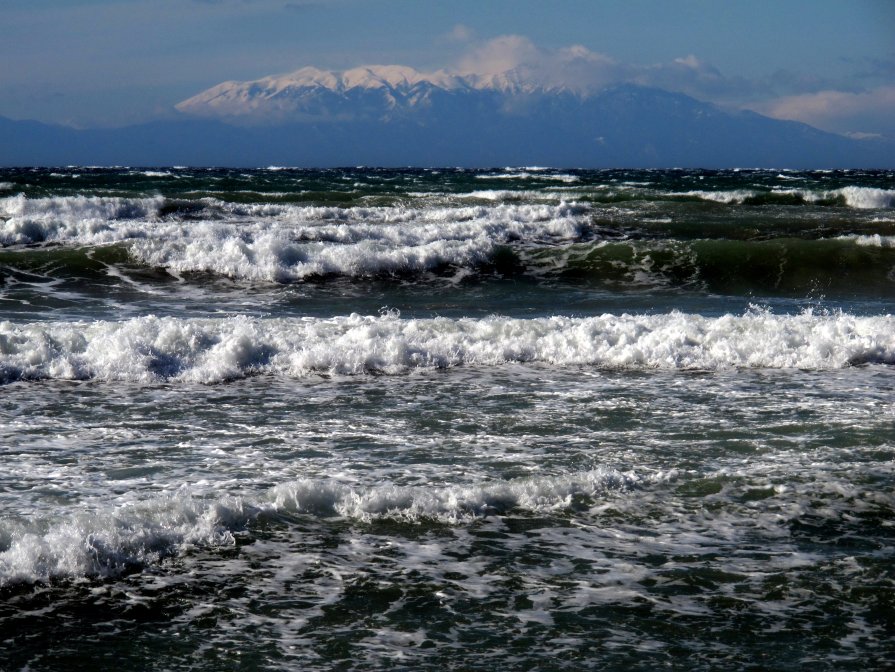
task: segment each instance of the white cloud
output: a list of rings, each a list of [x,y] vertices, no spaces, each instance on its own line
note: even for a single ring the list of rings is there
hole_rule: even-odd
[[[594,93],[612,84],[631,83],[685,93],[699,99],[731,107],[751,109],[775,118],[797,120],[832,132],[856,134],[882,134],[895,137],[895,85],[882,86],[863,92],[854,92],[855,82],[849,82],[852,91],[839,90],[834,82],[781,71],[763,78],[753,79],[726,75],[694,54],[683,55],[670,61],[645,65],[626,63],[580,45],[551,50],[539,47],[526,37],[518,35],[504,35],[485,41],[470,41],[469,47],[451,70],[457,74],[489,77],[511,71],[517,79],[534,85],[569,89],[585,94]]]
[[[827,130],[855,135],[870,135],[882,132],[895,135],[895,86],[881,86],[864,92],[857,93],[833,90],[783,97],[760,103],[754,106],[757,111],[775,118],[800,121]]]
[[[540,48],[526,37],[517,35],[505,35],[472,45],[462,56],[451,70],[461,75],[476,75],[487,77],[512,72],[521,80],[533,85],[551,87],[562,87],[585,93],[592,92],[627,77],[627,67],[608,56],[578,45],[552,50]]]
[[[544,86],[569,88],[584,93],[592,93],[611,84],[632,83],[685,92],[703,98],[708,93],[715,95],[737,88],[742,83],[724,77],[717,69],[692,55],[683,56],[670,62],[647,65],[637,65],[621,62],[605,54],[577,45],[552,50],[539,47],[526,37],[517,35],[504,35],[472,46],[458,61],[454,69],[458,74],[490,76],[513,71],[530,83]]]
[[[507,35],[491,39],[474,47],[463,56],[457,65],[456,70],[459,74],[495,75],[524,66],[536,65],[544,58],[544,52],[533,44],[528,38],[516,35]]]

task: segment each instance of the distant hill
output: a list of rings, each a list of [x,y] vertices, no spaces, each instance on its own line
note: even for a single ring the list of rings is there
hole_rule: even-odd
[[[678,93],[630,85],[615,86],[595,92],[533,86],[513,71],[496,76],[457,76],[442,71],[426,74],[400,66],[373,66],[335,73],[307,67],[290,75],[247,82],[226,82],[178,104],[179,118],[117,129],[78,130],[29,122],[0,119],[0,165],[208,165],[249,166],[283,165],[315,167],[346,165],[415,166],[472,166],[537,165],[568,167],[765,167],[794,168],[895,167],[895,147],[891,142],[852,139],[821,131],[801,123],[775,120],[749,111],[731,112]]]

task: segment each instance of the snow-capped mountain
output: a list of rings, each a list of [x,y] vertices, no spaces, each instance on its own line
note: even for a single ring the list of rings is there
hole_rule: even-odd
[[[397,65],[367,65],[336,73],[308,66],[288,74],[271,76],[248,82],[227,81],[206,90],[176,105],[179,111],[192,116],[259,123],[308,120],[342,120],[400,112],[406,113],[431,107],[433,96],[470,94],[476,92],[509,97],[542,93],[559,93],[563,87],[534,85],[519,68],[496,74],[455,74],[442,70],[425,73],[410,67]]]

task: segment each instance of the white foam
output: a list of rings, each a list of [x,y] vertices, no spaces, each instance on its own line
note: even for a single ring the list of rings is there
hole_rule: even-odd
[[[14,183],[10,182],[0,182],[0,191],[4,191],[11,190],[15,187]]]
[[[704,200],[728,204],[741,204],[746,200],[757,196],[759,192],[751,190],[710,191],[697,190],[692,191],[669,194],[675,196],[695,197]]]
[[[895,207],[895,190],[855,186],[848,186],[833,190],[790,189],[775,188],[772,192],[777,195],[795,195],[808,203],[831,202],[842,201],[846,206],[858,209],[882,209]],[[761,196],[763,192],[752,190],[708,191],[694,190],[692,191],[670,194],[672,196],[696,197],[705,200],[728,204],[741,204],[751,198],[756,198]]]
[[[849,186],[833,190],[787,189],[775,188],[772,193],[784,195],[794,195],[809,203],[841,203],[849,207],[860,209],[883,209],[895,206],[895,190],[889,190],[867,187]]]
[[[165,202],[161,197],[137,199],[76,197],[33,199],[17,196],[0,200],[0,245],[52,242],[80,245],[127,243],[133,256],[140,261],[176,272],[208,272],[257,281],[286,281],[324,274],[367,275],[383,272],[420,271],[447,264],[467,265],[485,262],[498,245],[511,241],[578,240],[588,228],[590,207],[574,203],[473,205],[417,208],[402,206],[348,208],[273,204],[233,204],[210,198],[201,200],[207,219],[185,221],[161,216]]]
[[[512,205],[455,207],[418,209],[397,207],[381,208],[342,208],[256,206],[242,207],[239,213],[252,218],[251,224],[236,226],[218,223],[194,224],[186,231],[134,242],[131,253],[143,262],[178,272],[201,271],[260,281],[285,281],[330,274],[357,276],[384,272],[421,271],[448,264],[467,266],[486,262],[497,246],[512,240],[577,240],[587,228],[586,208],[572,204],[552,205]]]
[[[54,577],[114,576],[135,565],[150,564],[192,545],[205,546],[233,545],[232,531],[244,523],[252,513],[240,500],[205,501],[192,499],[185,490],[177,495],[160,497],[143,503],[131,503],[115,508],[105,507],[93,512],[71,513],[62,520],[30,519],[26,521],[16,521],[8,518],[0,522],[0,586],[16,582],[45,581]]]
[[[382,517],[399,518],[413,521],[428,519],[456,523],[517,508],[533,512],[541,512],[566,508],[578,497],[592,498],[611,490],[627,489],[641,482],[654,482],[668,477],[665,473],[642,477],[633,472],[620,472],[610,469],[598,469],[566,475],[493,481],[465,486],[400,486],[386,485],[370,487],[351,486],[333,481],[301,480],[277,486],[271,490],[271,497],[277,511],[335,515],[366,521]]]
[[[157,171],[147,170],[145,171],[140,171],[131,174],[138,174],[142,175],[146,177],[171,177],[175,175],[168,171]]]
[[[854,241],[857,245],[865,247],[895,248],[895,236],[883,236],[879,234],[863,235],[842,236],[841,239]]]
[[[843,197],[847,205],[851,207],[863,209],[888,208],[895,207],[895,190],[891,190],[866,187],[849,186],[836,190],[832,193]]]
[[[11,245],[41,242],[71,242],[79,244],[92,244],[112,242],[144,235],[137,222],[156,216],[164,201],[163,197],[132,198],[110,197],[57,197],[30,199],[22,195],[0,199],[0,245]]]
[[[517,190],[499,190],[495,189],[475,190],[462,195],[466,198],[498,202],[513,201],[539,201],[550,200],[554,201],[563,197],[562,189],[556,187],[553,191]]]
[[[321,275],[342,275],[357,276],[429,270],[447,264],[466,266],[487,262],[495,243],[483,237],[467,241],[436,241],[395,246],[367,240],[343,245],[297,244],[282,236],[266,233],[246,242],[237,237],[229,237],[216,241],[216,246],[210,246],[208,240],[192,240],[178,245],[157,241],[143,241],[135,243],[132,248],[133,255],[148,265],[163,267],[174,273],[205,271],[237,278],[265,281],[283,282]]]
[[[389,518],[415,522],[434,519],[452,525],[518,508],[533,512],[561,510],[570,506],[575,498],[596,498],[606,493],[664,480],[674,474],[658,473],[643,476],[609,469],[598,469],[564,475],[493,481],[464,485],[402,487],[390,485],[348,485],[332,479],[306,479],[280,484],[257,497],[194,498],[186,485],[172,495],[156,496],[145,501],[98,505],[94,511],[69,515],[62,519],[0,520],[0,587],[15,582],[45,581],[55,577],[114,576],[132,566],[150,564],[187,548],[233,546],[235,533],[260,515],[281,513],[338,516],[361,521]]]
[[[507,180],[520,179],[535,179],[545,181],[557,181],[567,183],[572,183],[580,181],[579,177],[574,175],[557,173],[557,174],[533,174],[529,171],[521,171],[519,172],[514,172],[491,174],[481,174],[475,175],[476,179],[503,179]]]
[[[242,317],[215,319],[138,318],[120,322],[0,324],[0,380],[59,379],[127,380],[148,383],[167,381],[215,383],[258,373],[290,377],[324,374],[355,375],[368,373],[405,374],[413,370],[526,363],[563,367],[582,365],[603,368],[720,370],[739,367],[762,368],[836,369],[862,363],[895,363],[895,316],[859,317],[847,314],[816,315],[810,312],[792,316],[753,311],[740,316],[705,317],[674,312],[666,315],[606,315],[589,318],[558,317],[534,319],[495,317],[480,319],[404,319],[388,314],[379,317],[355,315],[327,319],[309,318],[253,319]]]
[[[499,521],[503,514],[575,514],[581,525],[540,527],[531,533],[540,536],[546,547],[564,547],[569,555],[556,561],[586,560],[603,578],[581,595],[581,604],[624,600],[618,591],[626,575],[638,582],[650,574],[647,565],[620,563],[619,558],[635,558],[651,552],[683,556],[741,549],[761,538],[773,544],[766,554],[725,552],[723,562],[731,571],[752,574],[759,581],[769,572],[816,564],[817,559],[791,545],[787,522],[809,517],[838,521],[862,514],[878,515],[892,509],[893,495],[850,480],[840,455],[797,452],[739,461],[737,467],[701,473],[690,470],[641,469],[627,472],[605,467],[559,474],[399,487],[389,482],[355,484],[335,477],[307,478],[282,482],[268,489],[240,495],[200,494],[197,486],[182,486],[171,494],[150,494],[136,500],[130,494],[111,500],[107,497],[82,501],[77,512],[45,512],[22,517],[0,517],[0,587],[18,582],[46,581],[58,577],[108,577],[192,549],[211,549],[234,546],[236,536],[258,519],[280,515],[346,519],[352,521],[397,520],[414,524],[432,521],[454,526],[460,539],[468,522],[491,518]],[[725,483],[718,495],[708,495],[713,506],[685,505],[672,492],[677,484],[697,484],[702,478]],[[417,548],[408,540],[407,563],[440,554],[430,538]],[[754,486],[769,490],[767,503],[757,507],[740,498]],[[608,509],[624,516],[631,524],[608,526],[595,524]],[[555,569],[551,567],[532,567],[531,580],[545,579]],[[536,543],[529,535],[521,535],[498,542],[503,544]],[[627,587],[642,593],[642,585],[631,583]]]

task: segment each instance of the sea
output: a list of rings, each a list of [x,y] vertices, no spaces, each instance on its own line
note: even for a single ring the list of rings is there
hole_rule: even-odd
[[[0,170],[0,669],[7,670],[831,670],[880,670],[895,668],[895,171],[452,169],[167,169],[66,167]]]

